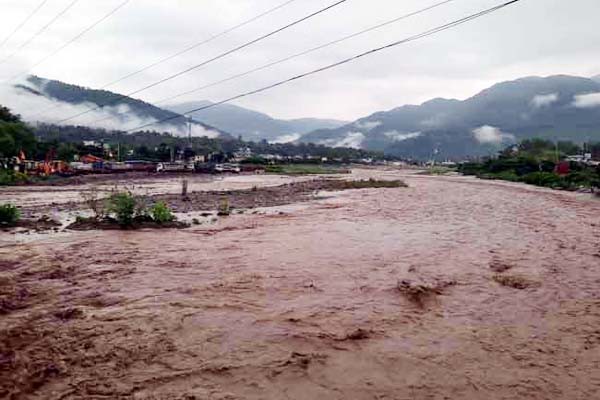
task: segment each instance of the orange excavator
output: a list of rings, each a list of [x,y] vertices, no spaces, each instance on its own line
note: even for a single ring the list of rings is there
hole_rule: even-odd
[[[55,161],[54,159],[56,155],[56,151],[53,147],[46,153],[44,162],[38,166],[37,173],[47,176],[51,175],[55,173],[63,173],[68,172],[68,165],[61,160]]]
[[[56,154],[56,152],[54,148],[50,148],[46,154],[44,163],[42,164],[43,174],[47,176],[52,174],[55,172],[53,164],[54,158]]]

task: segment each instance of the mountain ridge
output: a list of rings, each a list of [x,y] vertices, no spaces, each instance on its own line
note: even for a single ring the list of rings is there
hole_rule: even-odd
[[[301,118],[286,120],[273,118],[267,114],[232,104],[222,104],[211,108],[192,113],[194,117],[209,124],[217,126],[235,135],[241,135],[243,139],[254,140],[265,139],[271,141],[295,135],[300,135],[321,128],[335,128],[343,125],[348,122],[331,119]],[[166,109],[179,113],[183,113],[189,110],[215,104],[206,100],[200,100],[174,104],[165,106]]]
[[[364,149],[384,151],[388,154],[405,157],[428,158],[435,154],[445,158],[458,158],[488,154],[514,141],[535,136],[564,140],[600,140],[600,83],[587,78],[564,75],[555,75],[548,77],[528,77],[497,83],[464,100],[435,98],[418,105],[405,105],[386,111],[376,112],[337,129],[317,130],[302,136],[299,141],[333,145],[350,144]]]
[[[82,111],[98,108],[98,113],[112,122],[124,124],[133,120],[133,126],[140,125],[150,121],[168,119],[168,126],[178,129],[180,134],[184,134],[187,130],[187,119],[182,115],[156,106],[150,103],[106,90],[94,89],[67,83],[61,81],[42,78],[31,74],[25,82],[13,86],[18,90],[56,102],[56,101],[76,107],[82,107]],[[208,132],[213,132],[222,137],[232,137],[229,133],[218,128],[193,119],[193,128]],[[94,111],[90,114],[94,116]]]

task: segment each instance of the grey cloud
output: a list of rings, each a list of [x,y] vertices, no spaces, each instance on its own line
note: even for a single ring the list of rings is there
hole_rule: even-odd
[[[596,19],[599,9],[598,0],[577,0],[577,6],[563,0],[523,1],[514,6],[457,28],[262,94],[244,99],[238,103],[283,119],[309,116],[353,120],[379,110],[386,110],[405,104],[418,104],[431,98],[440,97],[463,99],[496,82],[532,75],[568,74],[590,76],[600,73],[600,34]],[[282,0],[227,0],[166,2],[162,0],[133,1],[116,15],[54,58],[34,70],[38,75],[84,86],[97,87],[232,26],[282,2]],[[149,102],[259,66],[434,3],[438,0],[381,0],[375,3],[351,0],[342,6],[179,79],[140,94],[140,98]],[[422,31],[487,7],[498,4],[498,0],[458,0],[437,10],[238,80],[201,92],[184,100],[221,100],[232,95],[259,87]],[[114,86],[111,90],[126,93],[227,50],[331,3],[327,0],[301,0],[273,14],[134,78]],[[8,68],[15,70],[24,69],[59,46],[122,0],[108,0],[101,2],[81,2],[42,37],[0,69],[0,80]],[[0,51],[0,56],[11,51],[69,1],[57,0],[49,3],[46,9]],[[0,38],[14,27],[9,22],[19,20],[38,0],[5,0],[1,10],[6,23],[0,24]],[[11,99],[0,97],[0,103],[8,103]]]

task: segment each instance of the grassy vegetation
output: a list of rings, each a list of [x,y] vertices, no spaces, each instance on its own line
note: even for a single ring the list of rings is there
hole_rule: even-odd
[[[152,206],[150,212],[153,220],[158,223],[161,224],[174,221],[175,217],[170,209],[166,203],[162,202],[158,202]]]
[[[557,155],[557,146],[551,142],[537,139],[524,141],[516,149],[511,147],[501,152],[497,158],[493,158],[480,162],[465,163],[459,166],[459,172],[468,175],[473,175],[483,179],[493,179],[525,183],[539,186],[565,190],[576,190],[580,188],[600,188],[600,168],[577,163],[571,162],[567,173],[561,174],[555,172],[557,165],[556,160],[564,155],[559,151]],[[569,151],[577,154],[576,145],[574,149],[570,147]],[[567,144],[561,143],[564,148]]]
[[[27,175],[11,170],[0,169],[0,186],[7,186],[28,183],[29,179]]]
[[[7,225],[12,225],[18,222],[20,218],[20,212],[17,207],[10,204],[4,204],[0,206],[0,224]]]
[[[115,193],[107,199],[102,199],[98,196],[97,191],[93,190],[84,197],[85,204],[89,207],[93,214],[90,218],[78,216],[75,223],[68,227],[71,229],[83,230],[94,229],[113,229],[117,228],[128,229],[132,229],[148,227],[159,228],[167,228],[172,227],[181,228],[188,225],[177,221],[171,209],[165,202],[157,202],[149,208],[147,208],[143,198],[135,196],[129,191],[123,191]]]
[[[271,174],[296,175],[330,174],[346,174],[351,172],[347,169],[339,167],[316,164],[284,164],[280,165],[270,165],[266,166],[265,171]]]

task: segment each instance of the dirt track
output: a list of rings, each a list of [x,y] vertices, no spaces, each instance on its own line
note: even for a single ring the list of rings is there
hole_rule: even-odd
[[[237,215],[209,227],[195,227],[185,231],[85,232],[0,247],[0,389],[0,397],[54,399],[84,398],[193,399],[589,399],[600,398],[600,203],[586,197],[523,186],[461,178],[402,176],[410,188],[346,191],[335,197],[286,208],[282,215]],[[427,290],[418,300],[411,289]]]

